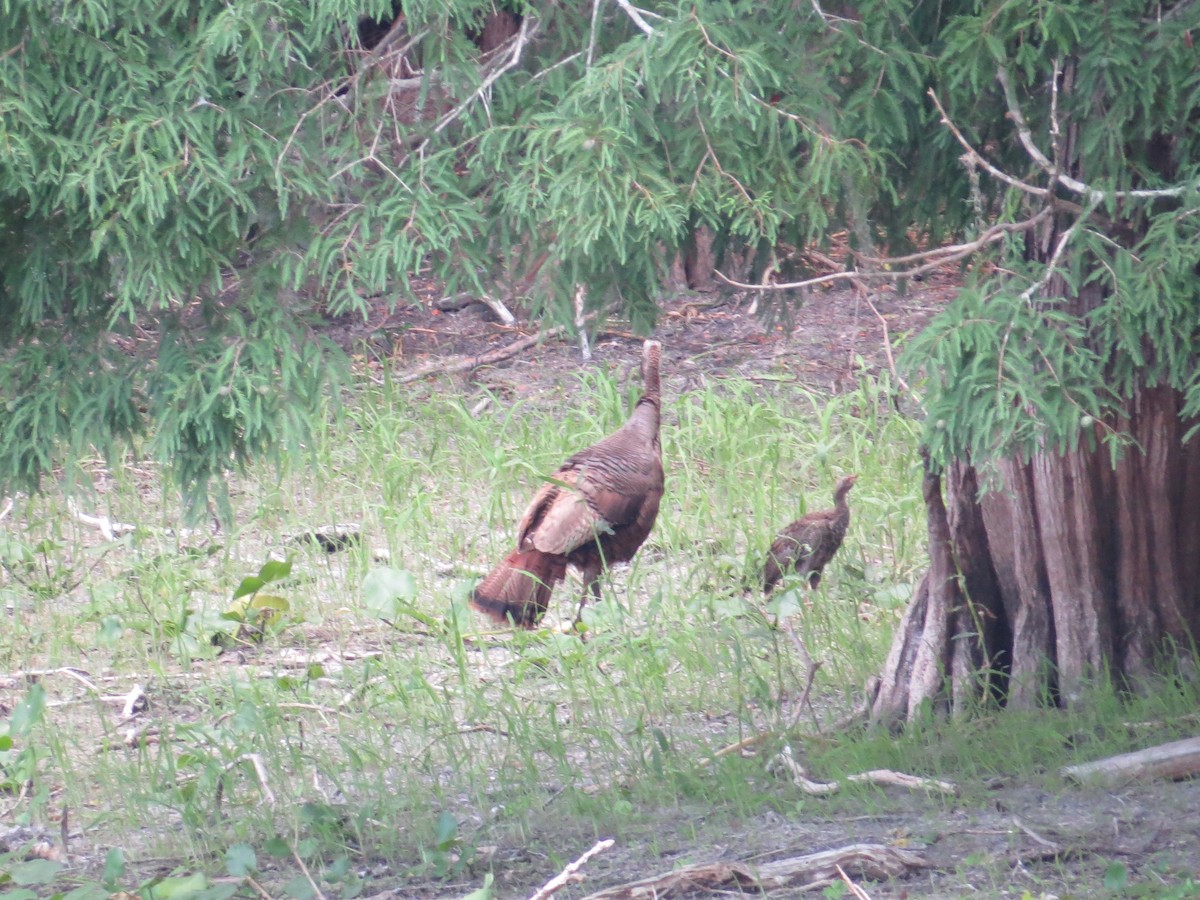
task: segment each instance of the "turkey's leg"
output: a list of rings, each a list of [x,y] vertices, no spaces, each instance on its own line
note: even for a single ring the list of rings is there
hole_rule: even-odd
[[[582,619],[582,615],[590,594],[594,602],[598,603],[601,597],[601,593],[599,581],[600,573],[587,571],[584,578],[584,585],[581,598],[576,617],[572,626],[572,630],[577,631]]]

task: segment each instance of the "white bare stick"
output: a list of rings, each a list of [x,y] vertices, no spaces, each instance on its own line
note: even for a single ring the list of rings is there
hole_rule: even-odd
[[[489,90],[492,84],[506,72],[517,66],[520,62],[523,51],[533,29],[534,18],[527,16],[523,19],[515,41],[512,53],[506,62],[488,74],[475,91],[440,119],[432,134],[438,134],[459,118],[466,109]],[[428,139],[421,144],[420,151],[429,143]]]
[[[588,896],[583,900],[645,900],[655,897],[694,895],[714,896],[718,893],[768,895],[779,888],[791,888],[794,896],[805,890],[819,890],[839,880],[838,868],[872,880],[898,879],[930,865],[923,855],[899,848],[870,844],[857,844],[755,865],[736,861],[722,861],[685,866],[665,874],[607,889]]]
[[[325,896],[311,874],[301,855],[300,855],[293,846],[292,851],[292,855],[314,892],[314,896],[320,900],[325,900]]]
[[[897,786],[912,789],[927,789],[955,796],[958,792],[957,786],[952,783],[936,779],[925,778],[891,770],[881,769],[855,774],[847,777],[847,781]]]
[[[78,507],[73,497],[67,497],[67,504],[70,515],[81,523],[90,527],[97,528],[105,539],[110,542],[115,540],[116,536],[131,533],[136,530],[136,526],[124,523],[114,522],[106,516],[94,516],[83,513]]]
[[[7,517],[11,512],[14,506],[14,502],[12,498],[6,496],[4,505],[2,509],[0,509],[0,521]]]
[[[452,374],[469,370],[482,366],[505,360],[528,348],[543,341],[556,337],[564,330],[562,326],[555,326],[537,334],[522,337],[506,347],[484,353],[476,357],[469,357],[453,361],[440,361],[419,367],[397,377],[397,384],[407,384],[437,374]]]
[[[911,390],[905,379],[898,372],[893,355],[888,324],[874,303],[869,292],[864,291],[864,298],[881,325],[883,336],[883,345],[886,358],[892,375],[896,380],[897,384],[907,393],[911,394]]]
[[[649,25],[642,16],[640,11],[629,3],[628,0],[616,0],[617,4],[624,10],[637,27],[647,35],[653,35],[655,32],[652,26]]]
[[[810,795],[822,795],[835,793],[841,789],[837,781],[822,782],[809,778],[805,769],[795,758],[789,744],[779,753],[768,762],[767,771],[770,775],[783,774],[792,780],[793,784],[803,792]]]
[[[597,36],[597,30],[600,8],[603,0],[593,0],[593,4],[590,27],[588,45],[585,60],[585,67],[589,69],[593,66],[594,60]]]
[[[574,297],[575,325],[578,333],[582,359],[589,362],[592,357],[591,349],[586,330],[586,318],[584,311],[586,296],[586,287],[582,284],[577,284]]]
[[[504,325],[511,327],[516,324],[516,318],[501,299],[493,297],[487,294],[483,294],[479,299],[491,309]]]
[[[1110,757],[1089,763],[1068,766],[1061,769],[1061,774],[1078,782],[1098,781],[1102,783],[1117,784],[1162,777],[1175,779],[1193,777],[1200,773],[1200,736],[1160,745],[1142,750]]]
[[[966,156],[974,163],[985,169],[991,175],[1001,181],[1024,192],[1037,196],[1045,196],[1050,193],[1047,189],[1026,183],[997,168],[989,162],[972,146],[950,118],[932,87],[927,93],[936,107],[941,117],[941,123],[947,127],[955,138],[967,152]]]
[[[614,845],[614,839],[606,839],[600,841],[569,865],[558,875],[553,878],[531,896],[529,900],[545,900],[564,887],[573,882],[581,880],[580,876],[577,874],[590,858]]]
[[[122,699],[122,720],[121,724],[125,724],[134,717],[148,708],[148,699],[141,685],[135,683],[130,690]]]
[[[264,800],[268,805],[274,805],[276,799],[269,785],[269,779],[264,760],[259,753],[247,753],[235,760],[227,766],[227,770],[242,762],[249,762],[255,771]]]

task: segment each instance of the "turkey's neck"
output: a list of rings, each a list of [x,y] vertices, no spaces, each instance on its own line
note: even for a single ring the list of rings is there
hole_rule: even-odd
[[[849,510],[847,496],[849,488],[847,488],[836,492],[834,498],[836,511],[840,517],[849,517]]]
[[[656,441],[659,433],[660,417],[659,404],[656,398],[644,395],[638,402],[625,426],[647,439]]]
[[[661,345],[657,342],[647,341],[644,346],[642,371],[644,384],[644,395],[658,402],[660,396],[660,380],[659,375],[661,352]]]

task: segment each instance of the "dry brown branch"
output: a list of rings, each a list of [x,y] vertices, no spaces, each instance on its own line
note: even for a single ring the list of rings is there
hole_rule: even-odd
[[[461,358],[456,360],[433,362],[405,373],[397,378],[398,384],[407,384],[433,375],[454,374],[471,370],[480,366],[493,364],[510,358],[539,343],[556,337],[564,331],[563,326],[555,326],[537,334],[525,336],[504,347],[472,357]]]
[[[706,766],[717,760],[734,753],[738,753],[742,751],[756,746],[775,736],[775,731],[765,731],[751,736],[724,747],[716,751],[711,758],[703,760],[701,765]]]
[[[260,790],[266,803],[273,806],[276,798],[269,785],[269,780],[264,760],[259,753],[247,753],[234,760],[225,767],[226,772],[243,762],[249,762],[254,770],[259,783]]]
[[[837,272],[796,282],[765,284],[752,284],[736,281],[715,270],[715,275],[727,285],[747,291],[773,291],[792,290],[839,282],[898,281],[924,274],[965,258],[1008,235],[1025,232],[1035,227],[1051,214],[1051,208],[1044,208],[1029,219],[1013,223],[1003,223],[993,226],[973,241],[894,258],[862,257],[861,261],[873,266],[869,269]],[[890,267],[921,260],[925,262],[907,269],[894,269]]]
[[[625,884],[589,895],[585,900],[646,900],[694,894],[711,894],[721,891],[767,891],[785,888],[796,890],[818,890],[840,880],[839,868],[858,877],[879,880],[901,878],[916,870],[930,867],[928,862],[920,853],[882,845],[856,844],[836,849],[754,865],[740,862],[720,862],[692,865],[664,874]]]
[[[810,696],[817,671],[823,666],[825,660],[814,660],[810,654],[801,638],[797,635],[789,619],[784,619],[784,627],[796,647],[805,670],[805,683],[798,701],[795,715],[791,727],[795,728],[805,707],[810,704]]]
[[[466,109],[478,99],[486,94],[494,82],[505,73],[519,64],[526,44],[535,30],[537,19],[530,16],[525,16],[513,42],[512,54],[507,61],[489,73],[471,94],[441,118],[433,130],[433,134],[438,134],[459,118]],[[417,153],[422,152],[431,139],[427,139],[419,146]]]
[[[1079,782],[1097,781],[1102,783],[1117,784],[1154,778],[1178,779],[1200,775],[1200,736],[1164,744],[1134,752],[1116,755],[1088,763],[1064,767],[1061,771],[1063,776]]]
[[[532,895],[530,900],[545,900],[564,887],[571,883],[580,881],[579,871],[589,859],[615,844],[613,839],[605,839],[600,841],[570,864],[561,872]]]
[[[1050,193],[1047,189],[1026,183],[997,168],[989,162],[972,146],[950,118],[932,87],[927,93],[937,109],[941,117],[941,123],[947,127],[958,142],[966,151],[966,159],[984,169],[995,178],[1017,189],[1035,196],[1045,197]]]
[[[1042,836],[1035,831],[1021,820],[1018,816],[1013,815],[1012,820],[1013,824],[1037,843],[1043,847],[1058,853],[1064,848],[1061,845]]]
[[[951,795],[959,793],[955,784],[941,780],[926,778],[886,769],[877,769],[847,776],[845,780],[849,782],[874,784],[901,787],[912,790],[925,789]],[[831,794],[841,789],[841,783],[834,781],[820,781],[810,778],[802,765],[795,759],[790,746],[786,746],[767,763],[768,774],[785,774],[804,793],[815,795]]]
[[[872,707],[879,692],[882,682],[878,675],[872,675],[867,680],[864,686],[864,696],[851,712],[833,724],[831,731],[835,733],[842,733],[858,725],[864,724],[869,720]]]

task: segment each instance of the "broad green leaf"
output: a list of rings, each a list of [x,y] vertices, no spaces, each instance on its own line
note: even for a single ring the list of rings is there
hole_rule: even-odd
[[[375,617],[389,621],[395,621],[405,607],[410,607],[416,596],[416,581],[410,572],[385,567],[370,570],[364,580],[363,589],[367,612]]]
[[[257,859],[253,848],[244,843],[236,843],[227,848],[225,856],[225,864],[228,874],[235,877],[239,877],[258,872]]]
[[[44,859],[35,859],[14,864],[6,870],[14,884],[25,886],[32,885],[45,885],[51,883],[64,867],[63,863]]]

